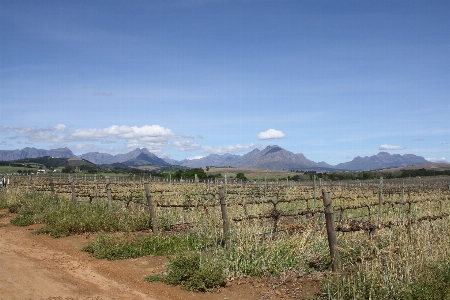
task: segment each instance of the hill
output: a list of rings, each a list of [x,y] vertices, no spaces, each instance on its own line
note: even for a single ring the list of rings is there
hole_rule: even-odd
[[[81,155],[80,157],[96,164],[101,165],[105,164],[108,165],[117,163],[121,163],[128,166],[158,165],[163,166],[169,166],[170,164],[155,155],[144,148],[143,149],[137,148],[129,153],[113,155],[109,154],[96,152],[91,152]]]
[[[357,171],[371,170],[382,169],[390,167],[398,167],[412,165],[418,165],[429,164],[430,162],[426,160],[422,157],[411,154],[407,154],[403,155],[395,154],[392,155],[386,152],[380,152],[376,155],[372,156],[368,157],[369,156],[362,157],[358,156],[349,162],[339,164],[334,167],[337,169],[341,169]]]
[[[278,170],[283,170],[287,171],[292,170],[314,170],[323,171],[334,170],[333,166],[323,162],[317,163],[308,159],[302,153],[295,154],[276,145],[268,146],[263,150],[255,149],[248,153],[242,156],[227,154],[220,155],[214,154],[209,155],[203,158],[198,159],[179,161],[180,165],[194,168],[210,166],[226,166],[257,169]]]
[[[413,165],[422,165],[431,163],[422,157],[411,154],[400,155],[381,152],[376,155],[362,157],[358,156],[351,161],[339,164],[334,166],[324,162],[318,163],[308,159],[301,153],[294,153],[284,149],[277,145],[267,146],[264,150],[255,149],[241,156],[232,154],[210,154],[204,158],[178,161],[166,158],[162,159],[145,149],[137,148],[134,150],[124,154],[111,155],[106,153],[92,152],[81,155],[79,158],[97,165],[106,165],[121,164],[128,167],[158,166],[166,168],[173,165],[191,168],[204,168],[208,166],[225,167],[234,167],[273,170],[296,171],[301,170],[306,171],[331,172],[336,170],[349,171],[379,170],[380,169]],[[68,148],[62,148],[50,150],[43,150],[32,148],[25,148],[21,150],[0,150],[0,154],[4,161],[11,161],[10,157],[21,157],[25,156],[25,158],[35,157],[40,154],[50,154],[61,157],[70,158],[76,157]],[[42,155],[42,157],[53,157],[50,155]]]
[[[36,158],[50,156],[48,157],[61,158],[69,158],[76,157],[69,148],[61,148],[46,150],[27,147],[23,149],[9,150],[0,150],[0,161],[10,161],[29,158]]]

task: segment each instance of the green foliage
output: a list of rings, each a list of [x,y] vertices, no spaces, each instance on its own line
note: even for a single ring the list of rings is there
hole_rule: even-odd
[[[427,266],[424,272],[418,272],[413,281],[400,281],[379,273],[370,275],[359,273],[348,273],[341,276],[330,281],[328,285],[328,293],[331,299],[387,299],[410,300],[431,300],[450,299],[450,262],[442,262],[437,264]]]
[[[410,298],[408,299],[427,300],[450,299],[450,262],[449,261],[445,262],[441,262],[437,264],[428,266],[426,272],[421,273],[416,281],[412,284],[411,289]]]
[[[171,255],[193,250],[205,249],[208,245],[209,241],[195,234],[178,234],[176,235],[149,235],[144,237],[134,236],[127,236],[123,237],[107,235],[101,235],[93,242],[92,242],[82,250],[91,253],[94,257],[107,259],[109,260],[133,258],[149,255]]]
[[[60,171],[63,173],[74,173],[76,169],[75,167],[71,166],[67,166],[65,167]]]
[[[193,180],[195,179],[195,175],[197,175],[197,178],[202,181],[205,180],[209,179],[213,179],[221,176],[220,174],[212,175],[207,175],[204,170],[203,168],[194,168],[192,169],[178,170],[174,173],[170,174],[172,175],[172,179],[178,180],[182,179]]]
[[[15,213],[13,214],[19,213],[19,211],[22,205],[20,202],[16,202],[18,203],[13,203],[5,206],[8,208],[8,209],[10,213]]]
[[[299,175],[295,175],[293,176],[288,176],[288,179],[292,181],[301,181],[301,176]]]
[[[226,275],[224,271],[224,265],[221,260],[204,254],[194,253],[183,253],[170,259],[168,265],[168,274],[162,278],[163,282],[174,285],[182,285],[186,290],[203,291],[207,291],[220,286],[224,286],[226,282]]]
[[[55,168],[65,166],[69,165],[68,164],[68,159],[66,158],[53,158],[49,156],[43,156],[45,157],[35,158],[28,158],[24,159],[16,160],[13,162],[19,165],[30,164],[30,163],[37,164],[44,166],[47,168]]]
[[[81,165],[79,168],[80,171],[92,174],[96,174],[97,173],[102,172],[102,168],[99,167],[95,165]]]
[[[237,173],[236,176],[236,178],[244,181],[247,181],[247,178],[244,173]]]
[[[36,231],[36,234],[47,233],[54,237],[62,237],[71,234],[79,234],[87,232],[109,232],[122,231],[126,232],[142,230],[150,228],[150,219],[146,211],[137,209],[131,210],[123,210],[120,205],[115,205],[109,210],[106,201],[94,202],[90,205],[86,203],[81,203],[75,204],[65,199],[56,199],[56,202],[49,194],[37,194],[34,198],[30,195],[24,195],[20,202],[15,202],[7,205],[10,212],[20,214],[10,223],[20,226],[25,226],[36,223],[45,223],[44,227]]]
[[[251,244],[241,245],[238,247],[233,247],[227,255],[227,260],[229,264],[230,272],[237,274],[242,274],[249,275],[253,277],[258,277],[264,275],[278,275],[288,269],[296,269],[300,268],[302,263],[300,249],[296,248],[296,244],[289,240],[285,241],[281,241],[267,242],[259,244]]]
[[[87,232],[108,232],[123,231],[127,232],[147,229],[150,228],[150,219],[146,212],[137,210],[132,213],[122,210],[119,206],[114,206],[110,210],[106,202],[94,202],[90,205],[84,203],[74,204],[69,201],[62,201],[50,207],[41,220],[47,224],[36,233],[49,233],[54,237],[59,237],[71,234],[79,234]]]
[[[11,224],[12,224],[16,226],[28,226],[36,223],[36,221],[33,217],[32,215],[20,215],[11,220]]]

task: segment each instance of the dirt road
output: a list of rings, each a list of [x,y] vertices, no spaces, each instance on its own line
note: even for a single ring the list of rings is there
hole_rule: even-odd
[[[279,285],[269,281],[259,280],[244,280],[236,281],[219,291],[210,293],[196,293],[183,290],[179,287],[169,286],[159,282],[151,283],[143,281],[146,276],[159,273],[164,270],[166,258],[157,256],[148,256],[143,258],[114,261],[101,260],[90,257],[88,253],[80,251],[89,241],[90,236],[84,235],[55,239],[45,235],[36,235],[32,233],[39,225],[24,227],[17,227],[10,224],[11,216],[0,218],[0,299],[153,299],[157,300],[174,299],[199,300],[214,299],[220,300],[227,299],[267,299],[288,298],[305,299],[319,292],[317,280],[307,278],[295,279],[289,284]],[[0,210],[0,214],[7,214],[7,210]]]

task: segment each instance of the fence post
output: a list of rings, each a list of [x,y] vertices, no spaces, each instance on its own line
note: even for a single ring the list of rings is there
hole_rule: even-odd
[[[49,178],[50,182],[50,186],[52,198],[53,201],[56,202],[55,195],[54,186],[53,177],[52,173],[50,173]]]
[[[331,199],[330,192],[323,189],[322,191],[324,208],[326,222],[326,226],[330,251],[330,254],[332,262],[332,271],[337,272],[341,271],[341,262],[339,252],[337,248],[337,239],[335,229],[335,225],[334,220],[332,203]]]
[[[382,212],[383,196],[383,177],[380,177],[379,190],[379,206],[378,219],[382,218],[381,217]]]
[[[404,178],[402,181],[401,199],[401,202],[404,203]]]
[[[316,209],[316,175],[313,175],[314,185],[314,195],[313,208],[314,213]]]
[[[108,207],[111,211],[112,207],[112,200],[110,184],[110,180],[108,176],[106,178],[106,189],[108,201]]]
[[[75,187],[74,180],[70,175],[69,177],[69,181],[71,185],[72,196],[72,200],[74,204],[77,204],[76,192]]]
[[[220,185],[219,190],[219,196],[220,200],[221,208],[223,223],[223,229],[226,249],[229,250],[231,246],[230,233],[230,228],[228,216],[227,211],[226,200],[224,192],[224,187]]]
[[[32,195],[33,199],[35,195],[35,191],[32,179],[32,177],[33,176],[29,175],[29,182]]]
[[[153,199],[152,199],[150,186],[148,182],[145,182],[144,185],[145,190],[151,219],[152,226],[152,230],[154,234],[157,234],[158,232],[158,228],[157,224],[155,208],[154,206]]]

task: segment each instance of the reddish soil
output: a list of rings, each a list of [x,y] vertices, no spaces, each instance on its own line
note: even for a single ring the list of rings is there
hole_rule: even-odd
[[[320,284],[317,276],[293,274],[278,278],[251,278],[237,279],[228,283],[227,286],[216,291],[207,293],[200,293],[185,291],[179,287],[166,285],[160,282],[152,283],[144,281],[145,276],[161,273],[165,269],[166,258],[158,256],[149,256],[141,258],[115,261],[102,260],[91,257],[87,253],[80,250],[93,238],[88,235],[71,236],[59,239],[55,239],[45,235],[35,235],[31,233],[40,226],[17,227],[10,224],[12,215],[0,218],[0,299],[155,299],[159,300],[172,299],[202,300],[247,299],[306,299],[315,297],[320,294]],[[0,210],[0,214],[7,215],[7,210]]]

